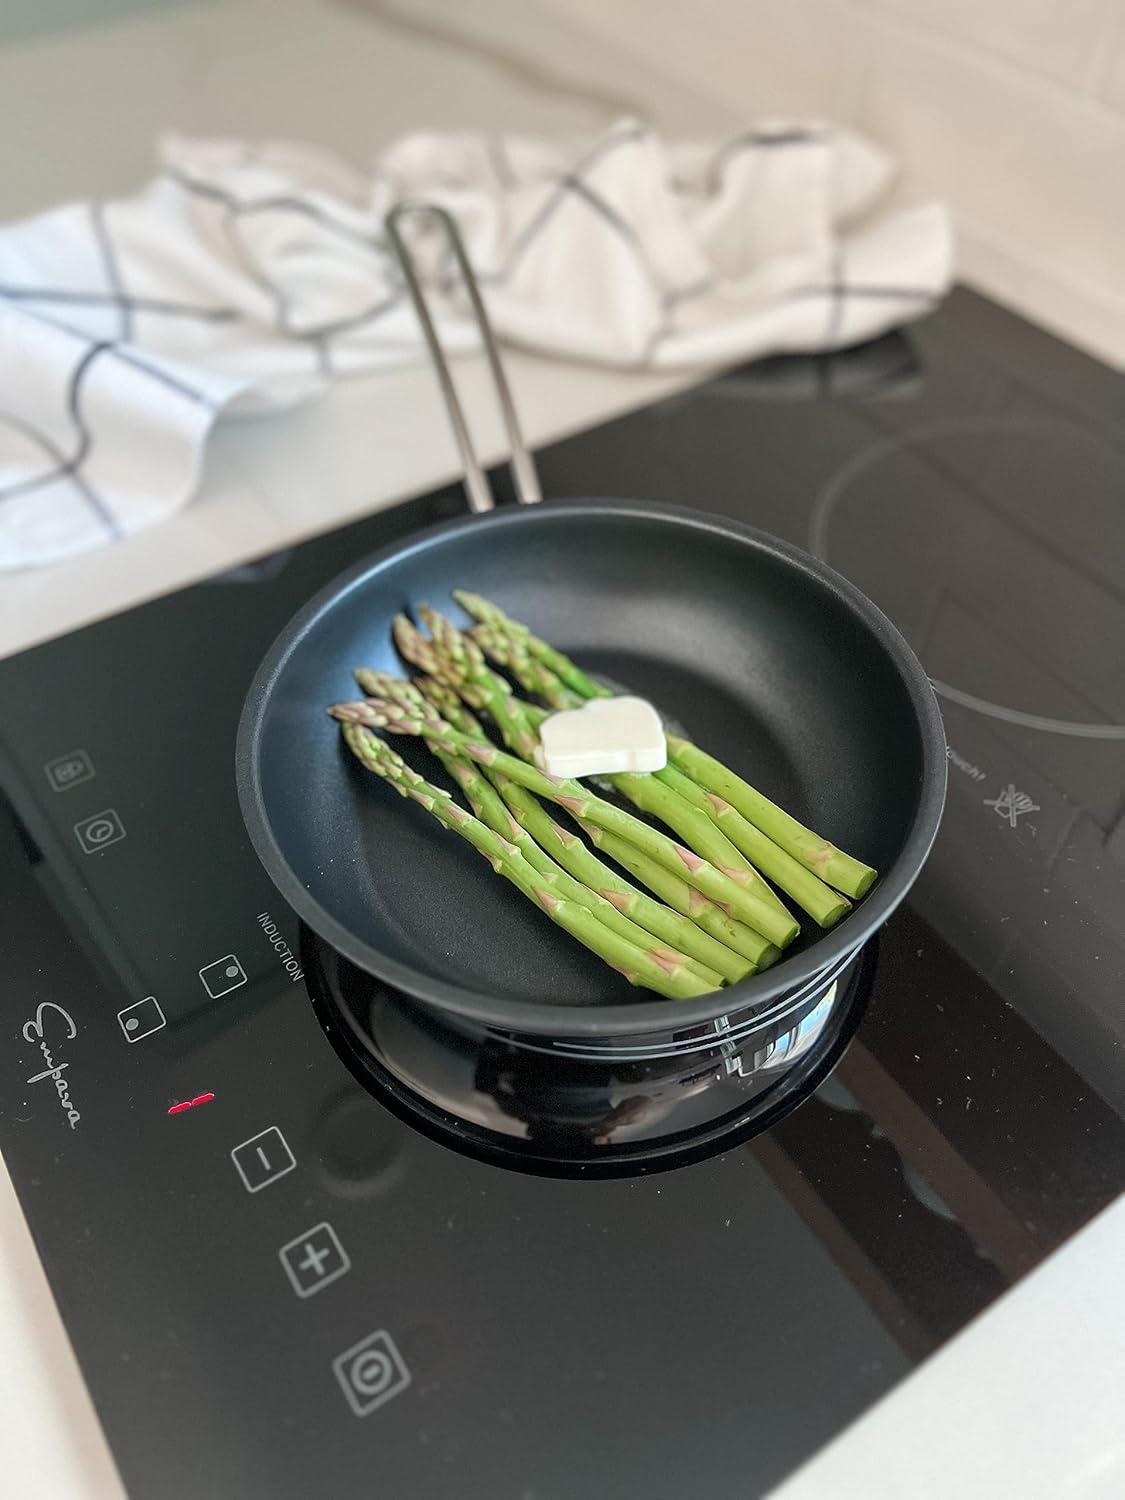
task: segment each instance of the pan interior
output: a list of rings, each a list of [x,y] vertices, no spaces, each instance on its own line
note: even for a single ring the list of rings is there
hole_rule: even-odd
[[[646,997],[551,923],[469,847],[352,760],[324,709],[331,701],[357,696],[351,669],[361,665],[402,672],[389,632],[395,612],[425,601],[464,621],[449,595],[455,587],[484,593],[595,672],[650,699],[700,743],[803,821],[884,872],[901,851],[916,812],[924,758],[917,716],[904,682],[878,639],[826,582],[761,542],[741,541],[666,517],[546,505],[517,515],[499,515],[425,540],[367,569],[331,605],[312,612],[276,667],[257,742],[261,802],[273,841],[293,877],[334,921],[381,955],[427,979],[445,980],[505,1000],[575,1007],[616,1004]],[[420,743],[398,739],[396,749],[434,781],[450,785]],[[816,942],[820,930],[806,917],[797,948]]]

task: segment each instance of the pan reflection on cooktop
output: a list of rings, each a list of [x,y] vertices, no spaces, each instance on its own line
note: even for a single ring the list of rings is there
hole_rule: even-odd
[[[339,1056],[361,1084],[399,1117],[449,1147],[488,1162],[552,1176],[601,1177],[663,1171],[730,1149],[776,1124],[812,1094],[833,1071],[861,1020],[876,967],[875,940],[769,1001],[691,1026],[667,1020],[662,1029],[631,1035],[546,1035],[491,1026],[420,1004],[349,962],[308,929],[302,929],[301,957],[318,1020]]]

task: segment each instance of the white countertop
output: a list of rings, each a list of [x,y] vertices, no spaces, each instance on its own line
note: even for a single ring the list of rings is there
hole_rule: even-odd
[[[600,46],[596,56],[556,17],[499,0],[475,0],[470,48],[449,39],[465,24],[463,9],[445,0],[413,0],[408,25],[388,21],[381,0],[332,5],[309,0],[241,0],[165,8],[100,27],[78,27],[5,47],[5,36],[37,12],[33,0],[16,0],[0,19],[0,85],[9,129],[0,134],[0,215],[28,212],[68,195],[125,192],[145,174],[156,131],[169,126],[186,133],[288,134],[367,156],[377,142],[418,123],[574,129],[599,124],[639,99],[663,122],[709,131],[731,123],[722,112]],[[1125,1203],[1119,1203],[938,1354],[777,1493],[786,1500],[960,1497],[1091,1500],[1125,1495],[1125,1448],[1119,1401],[1125,1385],[1125,1305],[1116,1284],[1125,1253]],[[222,426],[211,441],[203,490],[195,503],[165,525],[56,569],[0,578],[0,656],[448,480],[458,471],[456,456],[430,371],[420,367],[350,383],[297,413]],[[0,1437],[5,1493],[26,1500],[106,1500],[122,1491],[6,1174],[0,1171]],[[520,356],[509,363],[528,437],[537,443],[658,397],[676,386],[673,379],[609,374]],[[500,453],[499,428],[477,360],[462,364],[470,417],[486,457]]]
[[[1125,1422],[1121,1419],[1125,1382],[1125,1301],[1120,1294],[1120,1269],[1125,1248],[1125,1200],[1120,1199],[776,1490],[770,1500],[1064,1500],[1120,1500],[1125,1493]]]

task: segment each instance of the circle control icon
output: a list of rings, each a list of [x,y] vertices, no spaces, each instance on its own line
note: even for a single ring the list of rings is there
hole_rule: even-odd
[[[369,1350],[357,1357],[352,1366],[350,1376],[354,1388],[363,1397],[376,1397],[384,1393],[394,1378],[395,1370],[390,1358],[383,1351]]]
[[[333,1371],[355,1416],[364,1417],[410,1386],[411,1376],[389,1333],[380,1329],[333,1360]]]

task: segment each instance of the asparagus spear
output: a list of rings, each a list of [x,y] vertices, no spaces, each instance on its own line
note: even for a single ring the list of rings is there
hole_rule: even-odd
[[[417,685],[392,674],[369,668],[357,668],[353,674],[358,684],[366,695],[395,702],[401,707],[417,712],[424,717],[431,715],[431,706]],[[433,714],[435,721],[440,716]]]
[[[652,934],[599,891],[590,888],[572,875],[511,813],[497,789],[488,781],[474,762],[443,754],[439,758],[465,794],[475,815],[489,827],[512,842],[532,867],[542,875],[552,877],[559,894],[592,912],[608,929],[644,950],[650,951],[663,963],[681,964],[712,991],[721,988],[728,976],[691,956],[679,946],[655,945]],[[677,934],[682,936],[685,929],[691,930],[691,925],[675,912],[669,910],[669,916],[679,923]],[[747,970],[744,965],[735,977],[742,978]]]
[[[751,929],[737,922],[694,889],[617,835],[583,822],[581,825],[599,848],[625,868],[670,906],[688,916],[709,934],[747,957],[752,956],[757,968],[764,969],[777,960],[780,951]]]
[[[637,807],[666,823],[694,850],[708,860],[738,884],[752,890],[759,901],[772,910],[779,924],[778,931],[788,930],[791,935],[787,942],[797,935],[799,927],[783,903],[750,862],[725,834],[707,810],[692,805],[675,787],[667,785],[658,773],[621,773],[608,777],[612,785]]]
[[[414,685],[444,719],[462,732],[482,739],[487,737],[486,731],[452,688],[431,675],[414,679]]]
[[[661,900],[654,900],[596,857],[579,838],[553,821],[531,793],[498,772],[490,775],[512,813],[570,874],[601,895],[654,936],[710,967],[732,982],[777,960],[778,950],[751,927],[737,921],[687,883],[621,841],[616,841],[630,853],[632,864],[613,854],[618,863],[630,868]],[[447,721],[463,732],[484,740],[486,732],[452,689],[434,677],[423,677],[412,684]],[[362,671],[355,674],[366,692],[375,692],[384,676]],[[535,725],[548,711],[526,705]],[[687,929],[676,921],[677,915],[690,919]]]
[[[716,824],[727,843],[700,846],[682,813],[678,822],[666,821],[698,851],[732,875],[739,869],[757,879],[759,872],[775,882],[823,927],[831,926],[850,909],[850,902],[819,879],[766,836],[725,801],[702,788],[672,764],[645,777],[630,774],[610,778],[614,786],[639,807],[662,817],[647,783],[654,778]],[[552,671],[532,657],[521,640],[492,625],[477,625],[469,634],[490,659],[509,670],[525,691],[534,693],[556,709],[572,708],[585,702]],[[547,710],[526,713],[533,727],[537,730]],[[778,910],[785,912],[784,904],[777,900]]]
[[[515,820],[564,868],[648,932],[714,969],[732,983],[755,971],[754,957],[769,948],[767,942],[749,928],[734,923],[685,882],[677,882],[733,928],[738,927],[746,939],[741,947],[709,934],[691,911],[668,901],[667,906],[638,890],[596,857],[577,835],[559,825],[528,790],[502,774],[493,773],[494,782]]]
[[[676,767],[698,785],[719,797],[806,869],[847,896],[857,898],[865,894],[877,877],[876,870],[842,851],[800,823],[723,764],[687,740],[668,735],[669,752]],[[454,590],[454,597],[471,615],[497,631],[525,642],[529,653],[545,662],[526,626],[510,619],[496,606],[476,595]],[[560,653],[550,648],[553,659],[549,664],[558,676],[584,698],[608,695],[608,690],[597,684]],[[788,889],[782,880],[770,874],[783,889]],[[559,668],[562,662],[570,671]]]
[[[777,948],[678,877],[618,839],[631,858],[625,859],[606,844],[606,851],[660,898],[654,901],[597,858],[575,835],[555,822],[528,790],[494,771],[491,776],[513,817],[566,871],[660,941],[679,950],[732,983],[777,960]],[[413,688],[459,731],[483,740],[485,731],[450,686],[429,675],[410,685],[388,674],[361,668],[355,675],[365,693],[411,703],[403,688]],[[459,767],[468,764],[438,750],[449,772],[460,781]],[[501,833],[505,829],[473,807],[478,817]],[[546,716],[546,711],[528,703],[529,713]],[[602,831],[589,825],[596,842]]]
[[[537,738],[507,683],[489,669],[480,648],[441,616],[425,606],[418,611],[431,631],[432,640],[427,640],[406,616],[401,614],[394,620],[393,633],[397,648],[406,660],[453,689],[470,707],[488,712],[496,724],[508,748],[525,759],[532,760],[537,746]]]
[[[593,680],[569,658],[532,633],[527,626],[513,620],[496,606],[477,594],[455,590],[452,596],[473,618],[485,624],[492,625],[521,641],[532,656],[544,664],[584,699],[612,695],[610,690]]]
[[[455,803],[449,793],[433,785],[409,768],[386,743],[356,722],[344,722],[343,734],[349,747],[364,766],[392,784],[398,792],[424,806],[440,823],[461,835],[491,863],[495,869],[544,910],[554,922],[625,975],[631,984],[644,986],[673,999],[685,999],[711,993],[714,986],[701,979],[684,962],[673,960],[656,948],[644,949],[613,932],[584,907],[560,895],[554,877],[537,873],[514,845]]]
[[[432,639],[420,648],[413,628],[400,627],[400,648],[429,672],[437,671],[440,683],[453,688],[464,701],[489,713],[495,722],[507,747],[523,759],[536,764],[539,743],[537,729],[548,712],[515,696],[506,680],[490,669],[482,649],[470,634],[463,634],[449,619],[427,606],[420,606],[418,614],[430,631]],[[554,677],[547,668],[539,668],[544,680]]]
[[[712,864],[625,811],[588,792],[579,782],[553,777],[488,743],[460,733],[444,722],[441,731],[442,748],[466,754],[487,767],[499,770],[545,799],[562,805],[574,814],[624,836],[696,888],[780,946],[790,941],[796,930],[796,922],[784,920],[752,890],[737,884]],[[434,726],[383,699],[336,705],[329,711],[338,718],[402,734],[432,736]]]
[[[851,902],[808,870],[721,797],[705,790],[673,764],[668,764],[657,776],[686,800],[709,815],[747,859],[787,894],[822,927],[830,927],[851,909]]]
[[[733,807],[791,856],[823,881],[849,896],[857,898],[863,896],[878,876],[874,869],[842,851],[804,826],[716,759],[687,740],[668,735],[669,752],[676,766],[693,780]]]
[[[585,699],[563,683],[561,678],[547,666],[533,657],[522,640],[493,625],[479,624],[468,632],[469,636],[492,661],[510,671],[525,691],[540,697],[554,709],[566,709],[580,705]]]
[[[656,937],[679,948],[733,981],[776,960],[777,949],[750,926],[740,923],[677,876],[648,860],[644,883],[662,899],[656,901],[633,886],[595,856],[581,840],[553,821],[529,791],[497,772],[489,773],[515,817],[522,820],[531,807],[527,828],[573,876],[600,893]],[[423,677],[414,684],[440,714],[462,732],[486,739],[483,728],[451,688],[434,677]],[[548,710],[526,705],[535,727]],[[686,930],[673,921],[676,914],[689,918],[694,927]],[[738,956],[749,961],[747,965],[738,965]]]
[[[783,945],[797,935],[799,928],[789,912],[744,854],[723,832],[705,804],[703,810],[690,804],[676,790],[649,774],[622,773],[607,780],[634,805],[665,823],[696,853],[740,885],[751,888],[762,910],[772,909],[775,926],[764,935]],[[423,606],[419,611],[434,638],[425,645],[424,660],[472,702],[487,707],[508,746],[524,759],[532,762],[537,741],[535,730],[545,715],[512,695],[506,683],[488,668],[480,646],[437,612]],[[521,651],[512,654],[528,674],[528,681],[552,686],[558,699],[566,690],[550,668],[540,663],[534,670],[527,667],[527,654]],[[419,658],[418,645],[403,630],[404,644]]]
[[[662,960],[683,963],[713,990],[721,987],[725,975],[671,946],[654,950],[651,933],[630,919],[627,913],[603,894],[578,880],[539,843],[532,832],[516,819],[495,787],[487,780],[475,762],[449,753],[436,740],[426,740],[447,773],[458,783],[476,817],[495,832],[513,842],[526,860],[542,875],[553,876],[560,894],[593,912],[612,931],[643,948],[659,952]],[[385,673],[361,668],[354,673],[365,693],[378,696],[440,722],[436,712],[416,686]],[[692,927],[677,912],[668,913],[678,936]],[[733,976],[740,979],[747,970],[745,966]]]

